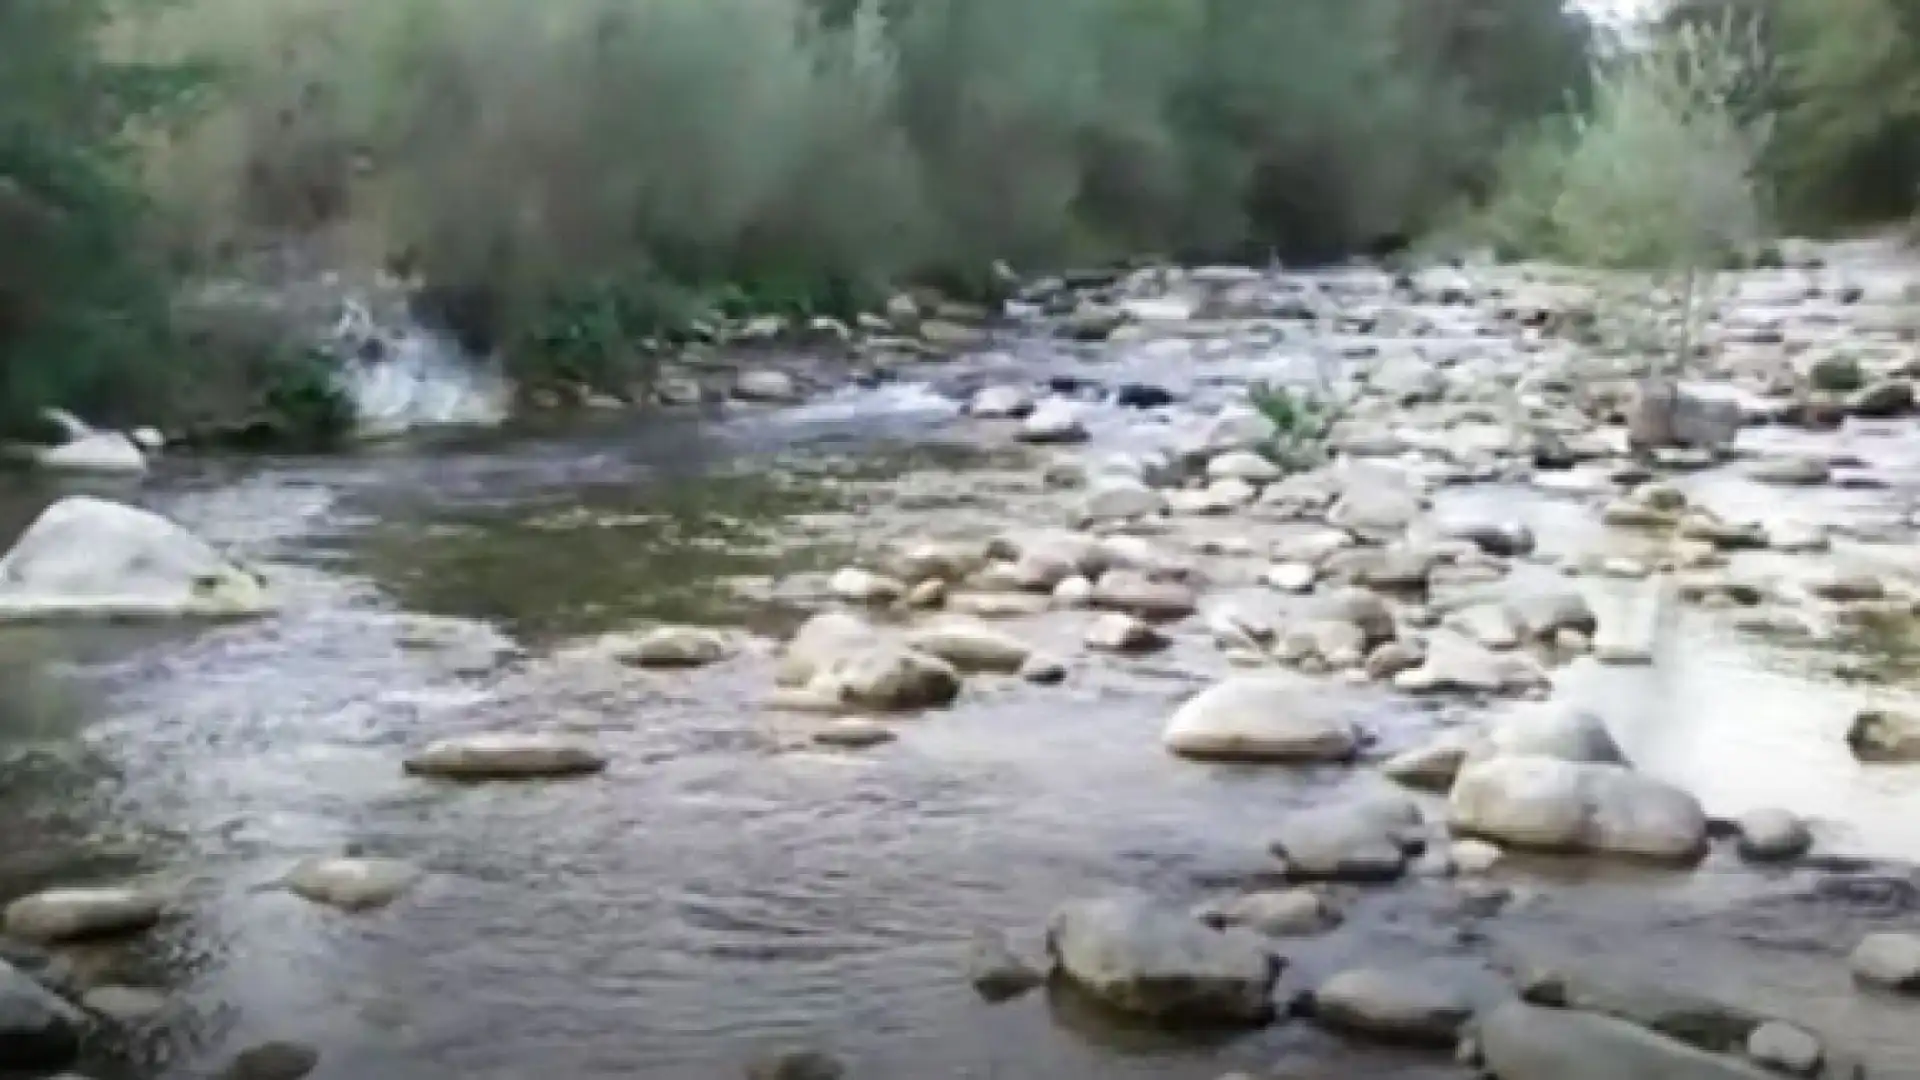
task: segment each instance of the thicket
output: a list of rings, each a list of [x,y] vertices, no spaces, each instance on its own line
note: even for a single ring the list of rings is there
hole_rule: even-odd
[[[150,162],[149,175],[185,241],[222,251],[289,236],[320,237],[357,260],[388,260],[429,283],[434,306],[473,346],[501,348],[523,375],[615,384],[630,376],[648,339],[671,334],[711,310],[843,315],[874,307],[888,290],[913,281],[963,295],[990,290],[995,259],[1028,271],[1148,252],[1187,257],[1323,258],[1421,231],[1465,193],[1485,190],[1494,151],[1513,130],[1583,92],[1587,27],[1553,0],[852,0],[400,0],[349,6],[310,0],[196,0],[147,28],[146,48],[209,49],[234,73],[222,104]]]

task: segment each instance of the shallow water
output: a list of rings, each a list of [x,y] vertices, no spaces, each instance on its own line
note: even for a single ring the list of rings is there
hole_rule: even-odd
[[[194,463],[151,483],[138,497],[271,569],[290,609],[269,622],[196,630],[0,634],[8,777],[0,803],[19,836],[0,857],[8,890],[151,873],[181,889],[185,916],[134,949],[88,960],[94,977],[157,981],[179,992],[185,1012],[101,1076],[192,1077],[251,1040],[293,1037],[322,1048],[322,1079],[732,1077],[759,1050],[801,1044],[845,1053],[859,1077],[1212,1078],[1235,1067],[1315,1069],[1306,1075],[1454,1077],[1447,1062],[1342,1044],[1296,1022],[1241,1039],[1179,1039],[1128,1030],[1064,997],[986,1006],[963,980],[964,950],[975,928],[1013,928],[1030,948],[1057,901],[1126,885],[1186,903],[1261,877],[1270,826],[1290,809],[1348,795],[1377,781],[1360,772],[1206,768],[1169,759],[1156,737],[1170,708],[1227,666],[1202,631],[1183,631],[1171,656],[1126,663],[1076,661],[1063,689],[977,679],[956,709],[905,725],[899,743],[853,756],[795,749],[791,726],[758,706],[771,672],[764,649],[697,674],[647,675],[553,654],[568,638],[658,617],[779,629],[795,616],[777,597],[742,597],[717,579],[832,564],[848,547],[877,543],[891,514],[869,481],[908,469],[947,479],[922,515],[953,499],[995,499],[998,458],[972,452],[951,411],[895,394],[896,409],[836,408],[399,445],[351,460]],[[1691,874],[1547,860],[1510,871],[1538,901],[1488,922],[1465,916],[1450,885],[1433,881],[1343,895],[1350,921],[1337,935],[1287,946],[1292,988],[1347,962],[1480,964],[1538,953],[1702,989],[1796,1017],[1867,1053],[1884,1075],[1920,1075],[1920,1047],[1901,1008],[1854,991],[1840,959],[1863,928],[1911,921],[1911,908],[1808,898],[1815,876],[1767,876],[1718,860]],[[1823,818],[1839,850],[1920,859],[1920,772],[1855,766],[1836,736],[1859,692],[1805,671],[1707,613],[1686,612],[1654,669],[1579,673],[1638,762],[1697,790],[1716,813],[1782,801]],[[402,777],[402,751],[435,735],[515,725],[589,731],[615,759],[607,776],[579,783],[459,789]],[[432,877],[390,911],[350,918],[262,889],[295,859],[352,847],[420,862]],[[1482,488],[1458,497],[1502,499],[1560,551],[1601,539],[1590,512],[1542,495]],[[1379,699],[1372,724],[1392,746],[1461,717]],[[1080,624],[1063,612],[1021,629],[1071,657]],[[22,524],[53,493],[21,487],[0,502],[7,523]],[[426,625],[406,612],[461,619]]]

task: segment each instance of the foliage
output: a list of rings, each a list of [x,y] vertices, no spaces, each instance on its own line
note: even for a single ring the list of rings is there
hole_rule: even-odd
[[[1485,162],[1506,131],[1578,92],[1587,31],[1557,0],[1474,0],[1434,6],[1391,0],[1297,3],[1196,0],[594,0],[546,6],[511,0],[405,0],[348,10],[326,0],[192,0],[147,39],[213,42],[241,75],[224,107],[152,160],[156,187],[215,244],[289,233],[334,240],[363,261],[396,256],[459,303],[464,338],[509,349],[519,370],[618,382],[646,355],[637,340],[671,335],[708,304],[740,295],[792,312],[850,314],[903,283],[935,281],[985,291],[995,259],[1031,270],[1138,253],[1324,257],[1421,226],[1462,190],[1486,179]]]
[[[1249,388],[1249,402],[1274,425],[1275,435],[1266,453],[1274,462],[1289,469],[1304,470],[1323,463],[1327,452],[1327,441],[1343,411],[1330,397],[1277,385],[1261,383]]]

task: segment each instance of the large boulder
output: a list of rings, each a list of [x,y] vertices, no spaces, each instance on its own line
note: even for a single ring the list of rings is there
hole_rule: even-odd
[[[1056,910],[1048,925],[1047,946],[1060,974],[1107,1006],[1152,1021],[1176,1024],[1219,1025],[1258,1025],[1270,1020],[1275,1011],[1270,991],[1281,966],[1258,935],[1238,929],[1218,930],[1142,896],[1127,895],[1070,902]]]
[[[4,961],[0,961],[0,1062],[10,1069],[35,1070],[55,1070],[69,1065],[78,1054],[86,1020],[79,1011]]]
[[[148,467],[146,459],[138,445],[121,432],[91,431],[85,435],[58,446],[33,448],[32,459],[35,465],[46,470],[76,474],[133,475],[144,473]]]
[[[1689,793],[1616,765],[1575,762],[1537,755],[1497,757],[1469,765],[1461,771],[1450,795],[1450,821],[1456,830],[1521,847],[1549,850],[1598,852],[1660,859],[1690,859],[1704,852],[1708,822],[1698,802]]]
[[[1763,1080],[1774,1075],[1732,1057],[1714,1055],[1617,1019],[1573,1010],[1543,1008],[1511,1001],[1490,1011],[1478,1024],[1478,1042],[1486,1071],[1497,1080]]]
[[[1475,747],[1472,756],[1477,759],[1507,756],[1539,756],[1584,763],[1626,765],[1628,761],[1599,714],[1563,701],[1521,704],[1489,726],[1482,745]]]
[[[0,620],[59,618],[235,617],[265,613],[271,606],[260,577],[222,557],[209,545],[167,519],[145,510],[92,497],[76,496],[60,500],[41,514],[0,561]]]
[[[1671,381],[1654,379],[1641,382],[1628,409],[1628,441],[1631,449],[1642,452],[1666,448],[1685,448],[1720,451],[1732,445],[1744,420],[1743,411],[1737,401],[1727,398],[1706,397],[1686,390]]]
[[[813,617],[801,626],[783,648],[774,677],[779,685],[790,687],[804,686],[834,660],[880,643],[884,639],[878,629],[864,619],[849,612],[827,611]]]
[[[1234,677],[1216,685],[1185,703],[1171,718],[1163,733],[1163,744],[1176,755],[1199,759],[1293,762],[1338,761],[1352,757],[1361,739],[1350,706],[1327,686],[1302,678],[1272,675]]]

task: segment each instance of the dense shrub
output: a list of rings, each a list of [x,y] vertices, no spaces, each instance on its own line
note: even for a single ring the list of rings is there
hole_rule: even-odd
[[[167,16],[146,42],[212,46],[244,73],[221,110],[154,158],[153,180],[197,239],[246,244],[268,234],[322,237],[357,259],[396,258],[430,282],[469,341],[502,346],[527,374],[554,365],[567,377],[618,381],[639,340],[672,330],[724,294],[764,309],[847,313],[908,280],[977,285],[994,259],[1030,269],[1134,253],[1324,257],[1418,227],[1485,173],[1503,134],[1562,102],[1583,76],[1584,27],[1553,0],[1477,0],[1413,6],[1397,0],[613,0],[534,5],[516,0],[397,0],[347,9],[315,0],[198,0]]]

